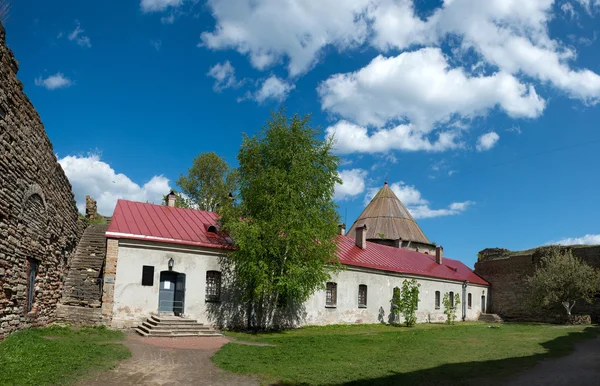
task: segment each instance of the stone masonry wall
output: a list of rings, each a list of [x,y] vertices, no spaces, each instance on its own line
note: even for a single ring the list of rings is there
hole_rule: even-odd
[[[543,248],[516,253],[503,249],[494,248],[480,251],[480,261],[475,264],[475,272],[491,284],[489,304],[491,312],[496,313],[507,319],[553,321],[563,316],[564,310],[560,306],[555,309],[549,310],[531,309],[526,306],[524,298],[526,294],[526,278],[534,273],[543,254]],[[600,246],[573,246],[568,248],[572,249],[573,254],[581,258],[587,263],[600,269]],[[574,314],[590,314],[593,320],[598,321],[600,317],[600,300],[598,296],[593,304],[589,305],[583,302],[577,303],[573,310]]]
[[[0,340],[13,331],[28,327],[48,324],[54,320],[57,303],[61,296],[63,276],[67,270],[71,254],[75,248],[82,230],[71,186],[57,160],[38,114],[23,91],[23,84],[17,79],[18,63],[6,45],[4,28],[0,23]],[[33,303],[28,305],[29,271],[31,266],[35,267],[36,262],[39,266],[33,285]]]

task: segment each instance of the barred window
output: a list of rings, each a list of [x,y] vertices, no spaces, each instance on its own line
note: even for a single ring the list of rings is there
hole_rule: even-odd
[[[453,308],[454,308],[454,294],[453,292],[449,292],[449,297],[450,307]]]
[[[215,302],[220,300],[221,284],[221,272],[217,271],[207,271],[206,278],[206,301]]]
[[[471,309],[472,307],[472,294],[470,293],[468,293],[468,308]]]
[[[336,307],[337,303],[337,283],[328,282],[326,285],[326,307]]]
[[[435,309],[440,309],[440,291],[435,291]]]
[[[363,284],[359,285],[358,296],[358,304],[359,308],[366,308],[367,306],[367,285],[361,285]]]

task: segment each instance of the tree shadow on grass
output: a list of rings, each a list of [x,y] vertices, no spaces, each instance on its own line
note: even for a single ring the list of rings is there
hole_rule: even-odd
[[[581,332],[574,332],[540,344],[548,352],[525,357],[518,357],[486,361],[446,364],[433,368],[404,373],[390,371],[389,375],[382,377],[361,379],[349,382],[332,383],[328,385],[360,386],[367,385],[383,386],[393,385],[502,385],[510,377],[534,367],[538,361],[564,356],[572,352],[576,344],[595,338],[600,337],[600,327],[589,327]],[[304,383],[288,383],[284,382],[272,384],[278,386],[289,386],[308,385]]]

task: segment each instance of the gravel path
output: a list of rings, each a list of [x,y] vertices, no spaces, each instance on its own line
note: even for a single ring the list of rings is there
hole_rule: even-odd
[[[164,338],[145,338],[134,335],[129,335],[124,343],[132,353],[132,358],[122,362],[114,369],[86,379],[79,384],[83,386],[132,385],[172,386],[179,385],[237,385],[241,386],[252,385],[259,385],[258,381],[251,377],[225,372],[214,365],[210,358],[221,346],[228,342],[228,338],[220,337]]]
[[[506,382],[505,385],[512,386],[535,386],[539,385],[550,386],[600,386],[600,338],[597,338],[577,345],[574,352],[567,356],[559,358],[546,360],[541,362],[533,368],[517,375]]]

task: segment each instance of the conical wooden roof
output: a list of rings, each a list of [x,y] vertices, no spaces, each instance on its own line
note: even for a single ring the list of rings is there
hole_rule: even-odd
[[[373,198],[348,231],[348,236],[355,237],[355,229],[358,224],[367,224],[367,239],[396,240],[400,238],[404,241],[410,241],[431,244],[407,209],[392,191],[386,182],[380,190]]]

